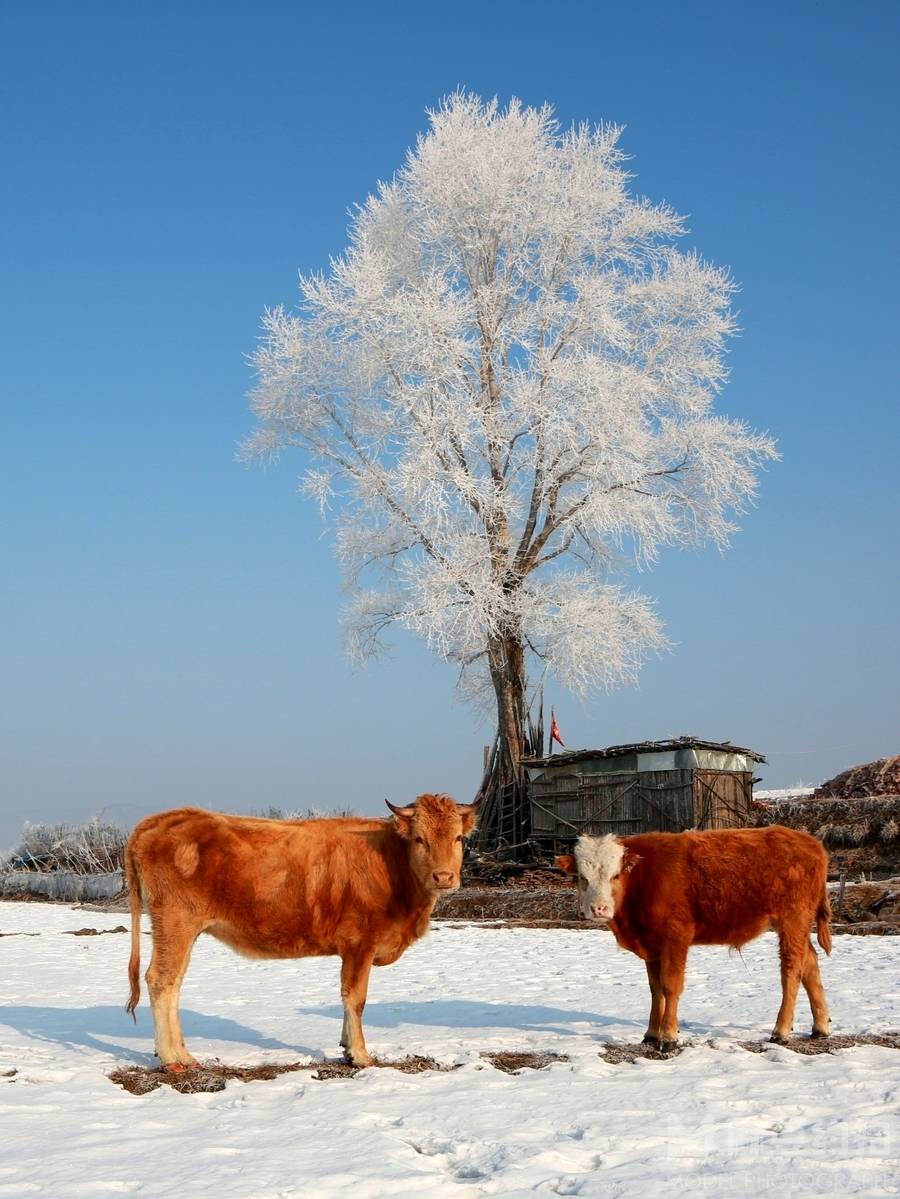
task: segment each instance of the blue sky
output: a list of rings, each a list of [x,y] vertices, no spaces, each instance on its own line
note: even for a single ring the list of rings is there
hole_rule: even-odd
[[[759,502],[727,556],[673,554],[636,582],[657,599],[676,651],[644,670],[640,688],[581,702],[553,693],[564,736],[577,747],[686,732],[748,744],[769,755],[768,785],[820,780],[855,762],[897,751],[897,548],[897,6],[893,4],[461,3],[450,6],[342,4],[7,4],[0,17],[3,176],[0,198],[2,373],[0,663],[0,846],[11,842],[25,819],[77,818],[103,810],[122,820],[186,801],[241,810],[350,804],[365,812],[433,788],[471,795],[489,728],[454,698],[454,672],[402,637],[391,659],[359,673],[344,662],[336,614],[341,600],[337,571],[313,510],[296,494],[299,459],[265,472],[235,464],[234,445],[249,430],[247,354],[264,305],[295,301],[297,272],[321,268],[344,247],[348,208],[396,169],[425,122],[424,109],[461,84],[481,94],[555,104],[560,119],[622,122],[638,190],[689,215],[689,242],[738,279],[741,328],[720,410],[776,435],[784,458],[764,476]]]

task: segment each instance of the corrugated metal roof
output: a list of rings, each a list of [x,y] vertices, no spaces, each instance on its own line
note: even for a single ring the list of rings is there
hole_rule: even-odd
[[[763,755],[750,749],[734,745],[729,742],[714,742],[686,735],[679,737],[656,741],[648,741],[614,746],[598,749],[590,749],[565,751],[541,758],[523,759],[523,764],[530,767],[558,766],[596,758],[611,758],[636,754],[663,752],[681,749],[701,748],[742,755],[761,763],[767,761]]]

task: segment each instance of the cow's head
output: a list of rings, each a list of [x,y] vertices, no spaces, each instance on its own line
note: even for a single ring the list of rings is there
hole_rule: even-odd
[[[631,853],[617,837],[611,834],[601,838],[582,835],[576,844],[574,855],[563,855],[555,859],[556,866],[577,879],[579,911],[584,918],[609,920],[614,916],[623,891],[626,876],[640,859],[638,855]]]
[[[410,866],[415,876],[425,889],[433,893],[441,893],[456,890],[459,886],[463,852],[463,840],[475,829],[477,817],[477,805],[458,805],[450,796],[441,794],[423,794],[412,806],[398,807],[386,801],[393,814],[395,831],[408,843]]]

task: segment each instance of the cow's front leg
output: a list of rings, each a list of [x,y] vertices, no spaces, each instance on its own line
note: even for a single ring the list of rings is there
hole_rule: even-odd
[[[362,1025],[362,1014],[366,1001],[369,978],[373,961],[371,952],[354,951],[343,956],[341,974],[341,993],[344,1010],[344,1020],[341,1043],[345,1049],[346,1054],[354,1065],[361,1067],[371,1065],[373,1060],[366,1049]]]
[[[660,1032],[665,1009],[665,1000],[660,978],[660,961],[649,961],[645,962],[651,994],[651,1007],[648,1028],[643,1039],[644,1043],[658,1045],[660,1038]]]

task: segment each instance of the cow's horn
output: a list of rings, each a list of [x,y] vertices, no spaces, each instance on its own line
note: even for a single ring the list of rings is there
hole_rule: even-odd
[[[399,807],[390,802],[389,800],[385,799],[385,802],[387,806],[395,815],[408,818],[414,815],[415,810],[414,807]]]

